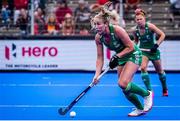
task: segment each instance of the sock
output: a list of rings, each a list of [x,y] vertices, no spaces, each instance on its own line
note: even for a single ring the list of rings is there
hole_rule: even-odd
[[[141,72],[141,76],[144,83],[148,91],[149,89],[151,91],[152,90],[150,82],[150,78],[149,77],[148,72]]]
[[[134,93],[139,95],[143,97],[150,95],[148,94],[150,93],[146,90],[131,82],[129,82],[125,90],[125,91],[129,91],[130,93]]]
[[[165,72],[163,73],[159,73],[158,76],[159,74],[159,78],[161,82],[163,90],[166,90],[167,89],[166,80],[166,76]]]
[[[128,100],[133,104],[134,104],[137,109],[143,110],[144,109],[143,106],[136,95],[133,93],[131,93],[127,91],[123,90],[123,92]]]

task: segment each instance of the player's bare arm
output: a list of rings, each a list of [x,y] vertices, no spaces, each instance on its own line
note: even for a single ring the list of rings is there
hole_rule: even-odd
[[[149,23],[149,28],[157,34],[159,38],[157,41],[158,46],[159,45],[164,41],[165,35],[163,31],[158,28],[158,27],[151,23]]]
[[[102,70],[102,68],[104,64],[104,60],[103,47],[102,43],[100,41],[100,35],[98,34],[96,34],[95,39],[96,44],[97,48],[97,54],[96,67],[96,71],[95,76],[96,78],[99,74],[100,76],[100,74]]]

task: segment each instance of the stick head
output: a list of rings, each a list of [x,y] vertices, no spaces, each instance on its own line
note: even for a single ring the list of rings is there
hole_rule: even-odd
[[[59,114],[61,115],[65,115],[66,114],[66,110],[63,110],[63,108],[60,108],[58,111]]]

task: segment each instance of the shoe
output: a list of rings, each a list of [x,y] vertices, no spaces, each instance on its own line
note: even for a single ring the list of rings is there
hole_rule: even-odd
[[[149,96],[144,97],[144,111],[147,112],[150,110],[151,110],[153,103],[153,92],[151,91],[147,91],[149,92]]]
[[[133,117],[139,116],[145,114],[144,110],[141,110],[136,108],[136,109],[132,111],[132,112],[128,114],[128,116]]]
[[[163,96],[166,96],[167,98],[168,94],[168,90],[167,89],[163,89]]]

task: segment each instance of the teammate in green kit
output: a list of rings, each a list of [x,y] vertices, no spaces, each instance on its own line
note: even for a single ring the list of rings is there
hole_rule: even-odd
[[[116,52],[116,54],[110,59],[109,66],[112,70],[113,69],[117,66],[118,78],[118,84],[121,89],[126,97],[131,103],[135,105],[136,109],[128,114],[128,116],[139,116],[150,110],[152,108],[153,100],[153,95],[151,91],[146,90],[131,82],[133,77],[133,76],[138,69],[141,63],[142,56],[143,55],[135,43],[131,41],[127,33],[123,28],[118,25],[111,25],[109,21],[114,17],[111,13],[111,12],[106,9],[102,7],[100,12],[92,18],[91,23],[95,31],[96,29],[95,41],[97,49],[96,71],[93,80],[94,84],[96,84],[99,82],[97,78],[100,74],[104,63],[103,44],[108,48],[111,50]],[[138,94],[144,98],[144,106],[142,105],[137,96]]]
[[[145,14],[144,10],[140,9],[136,9],[135,12],[135,20],[137,24],[132,30],[135,40],[135,42],[139,44],[139,48],[142,49],[142,56],[141,73],[142,79],[145,85],[148,90],[152,91],[152,87],[151,87],[149,75],[147,71],[148,62],[151,60],[159,76],[160,82],[161,80],[163,96],[168,96],[168,91],[166,83],[166,75],[162,67],[162,66],[160,58],[160,52],[158,48],[159,46],[163,41],[165,37],[165,34],[157,27],[153,24],[149,22],[147,22],[145,18]],[[149,51],[143,51],[143,49],[149,49]],[[158,35],[158,40],[156,40],[156,35]]]

